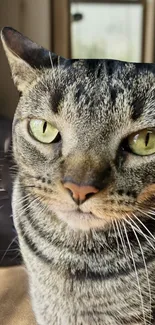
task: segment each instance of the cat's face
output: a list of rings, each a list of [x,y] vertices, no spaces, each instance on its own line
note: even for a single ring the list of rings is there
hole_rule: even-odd
[[[3,42],[12,68],[14,80],[22,94],[15,115],[13,129],[14,155],[19,168],[19,179],[24,188],[30,193],[34,199],[38,198],[45,208],[55,214],[56,218],[74,228],[86,230],[92,228],[103,228],[118,220],[125,218],[131,218],[135,215],[145,214],[150,210],[154,210],[155,168],[155,65],[135,64],[106,60],[59,60],[46,56],[45,67],[41,69],[38,63],[38,57],[35,50],[36,65],[29,56],[19,52],[19,48],[12,40],[16,34],[16,42],[21,44],[20,36],[15,32],[11,30],[5,30],[3,37]],[[21,58],[14,57],[15,49]],[[44,50],[38,48],[39,53]],[[33,68],[35,64],[38,69]]]

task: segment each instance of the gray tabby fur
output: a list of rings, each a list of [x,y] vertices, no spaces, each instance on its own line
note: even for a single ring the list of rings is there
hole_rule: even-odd
[[[26,62],[13,54],[16,50],[9,49],[9,40],[6,41],[8,30],[3,30],[2,39],[15,82],[22,93],[14,118],[13,131],[13,141],[14,157],[18,166],[13,195],[13,211],[16,228],[18,232],[21,250],[29,275],[29,280],[32,303],[38,325],[99,325],[152,324],[154,320],[155,294],[155,256],[154,245],[155,223],[154,219],[155,155],[142,157],[123,151],[121,143],[129,135],[142,129],[155,127],[155,65],[137,64],[106,60],[64,60],[55,65],[51,59],[51,66],[35,68],[30,62]],[[28,121],[33,117],[46,120],[59,129],[62,138],[61,142],[48,145],[37,142],[28,132]],[[100,191],[85,201],[81,206],[77,206],[61,182],[65,179],[73,179],[76,184],[99,184]]]

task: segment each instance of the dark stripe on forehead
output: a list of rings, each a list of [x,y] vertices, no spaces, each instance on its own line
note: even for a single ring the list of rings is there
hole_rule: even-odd
[[[57,85],[57,89],[56,87],[53,93],[53,90],[50,98],[51,109],[53,113],[54,112],[56,114],[58,114],[59,110],[59,106],[61,102],[63,99],[63,92],[59,85]],[[59,71],[58,72],[59,74]]]
[[[111,100],[113,105],[115,105],[116,100],[117,96],[117,92],[116,88],[110,88]]]
[[[133,101],[133,102],[131,106],[132,108],[132,113],[131,117],[134,121],[138,119],[142,114],[144,109],[145,101],[144,97],[139,97],[137,98]]]
[[[113,60],[105,60],[105,64],[107,75],[110,76],[113,74],[116,68],[117,61]]]
[[[95,71],[97,69],[98,69],[99,64],[100,66],[101,60],[97,59],[88,59],[86,60],[85,61],[85,65],[88,70],[90,70],[90,72]]]

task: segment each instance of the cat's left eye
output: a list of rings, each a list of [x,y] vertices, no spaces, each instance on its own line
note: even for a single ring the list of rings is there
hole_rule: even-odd
[[[128,139],[128,145],[129,147],[132,152],[138,155],[145,156],[150,155],[155,153],[155,130],[153,129],[146,129],[141,131],[140,131],[129,136]]]
[[[56,142],[56,138],[57,140],[59,136],[59,132],[58,129],[52,126],[51,124],[44,120],[35,119],[31,119],[29,123],[29,130],[31,135],[37,140],[43,143],[49,144],[53,142]]]

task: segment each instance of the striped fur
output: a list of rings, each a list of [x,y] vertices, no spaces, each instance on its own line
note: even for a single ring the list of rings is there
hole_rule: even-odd
[[[51,62],[51,66],[35,68],[29,61],[27,70],[33,69],[29,81],[26,73],[26,86],[22,67],[16,56],[14,65],[11,52],[11,63],[13,78],[16,70],[16,84],[23,83],[20,87],[23,92],[16,111],[13,127],[13,142],[14,156],[18,169],[14,185],[13,202],[14,218],[19,237],[21,249],[28,272],[32,303],[38,325],[149,325],[154,323],[155,291],[155,204],[154,200],[155,178],[155,156],[142,157],[133,155],[122,150],[122,143],[127,136],[141,129],[155,127],[155,65],[137,64],[108,60],[63,60],[57,64]],[[45,145],[34,140],[28,130],[29,119],[33,117],[46,120],[57,127],[61,135],[61,142]],[[100,190],[78,207],[62,184],[63,178],[72,179],[78,184],[95,182]],[[9,49],[5,49],[9,60]]]

